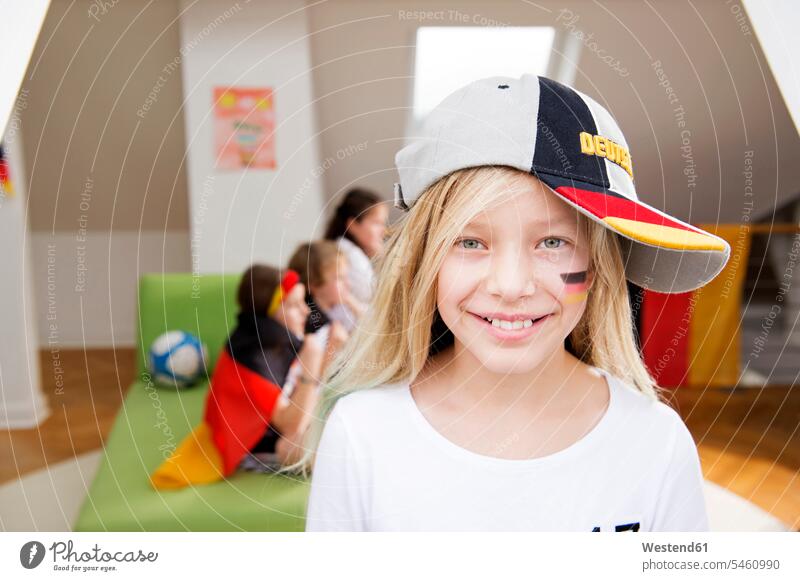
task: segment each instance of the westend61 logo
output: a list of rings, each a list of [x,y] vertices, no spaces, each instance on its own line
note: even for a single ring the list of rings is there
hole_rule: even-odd
[[[20,561],[22,566],[27,569],[33,569],[40,565],[49,551],[52,556],[53,569],[57,571],[79,571],[83,572],[96,571],[106,572],[118,570],[113,563],[154,562],[158,557],[158,552],[130,551],[121,551],[111,552],[102,550],[97,544],[85,551],[78,551],[74,550],[73,540],[65,542],[54,542],[47,550],[41,542],[35,541],[30,541],[24,544],[20,551]]]

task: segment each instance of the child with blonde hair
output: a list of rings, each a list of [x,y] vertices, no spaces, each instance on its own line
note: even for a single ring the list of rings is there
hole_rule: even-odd
[[[311,336],[323,355],[319,363],[320,370],[324,370],[348,339],[349,334],[343,324],[328,317],[332,308],[343,303],[348,293],[348,264],[345,256],[334,241],[320,240],[299,245],[289,261],[288,268],[297,273],[304,289],[305,317],[302,327],[307,338]],[[247,459],[246,468],[259,471],[272,471],[278,466],[295,464],[303,455],[302,443],[319,396],[318,389],[305,393],[302,399],[303,408],[298,408],[299,420],[292,425],[292,430],[282,433],[271,427]],[[309,371],[299,358],[297,362],[289,371],[283,389],[283,399],[288,401],[295,392],[298,378]],[[280,452],[279,462],[272,460],[274,449]]]
[[[471,83],[448,97],[427,117],[422,133],[397,154],[396,206],[409,211],[394,229],[379,262],[375,297],[356,333],[331,366],[303,465],[313,469],[306,530],[702,531],[708,529],[699,458],[692,437],[678,414],[664,402],[636,347],[626,280],[659,292],[686,292],[715,278],[727,261],[731,249],[723,240],[638,201],[628,145],[612,116],[591,98],[547,78],[525,75],[518,79],[495,77]]]

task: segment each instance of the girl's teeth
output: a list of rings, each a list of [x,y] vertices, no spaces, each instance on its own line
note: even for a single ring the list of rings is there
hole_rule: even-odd
[[[514,322],[496,319],[492,319],[491,323],[493,327],[499,328],[507,330],[516,330],[524,328],[528,328],[532,326],[533,322],[531,319],[512,321]]]

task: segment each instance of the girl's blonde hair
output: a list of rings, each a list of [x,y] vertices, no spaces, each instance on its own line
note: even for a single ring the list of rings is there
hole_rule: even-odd
[[[428,188],[404,217],[390,229],[390,236],[384,251],[376,261],[377,287],[368,311],[360,320],[357,329],[329,368],[317,412],[306,438],[306,451],[302,460],[285,470],[309,470],[326,420],[337,400],[346,394],[383,385],[413,380],[423,367],[428,357],[452,341],[452,335],[438,318],[436,289],[437,275],[447,253],[466,225],[478,214],[507,194],[507,189],[490,186],[498,180],[521,174],[519,170],[504,166],[482,166],[455,171],[442,178]],[[660,391],[642,362],[634,335],[633,322],[619,240],[608,229],[578,214],[590,247],[590,267],[594,275],[584,314],[569,337],[574,354],[583,362],[606,370],[654,399],[661,399]]]

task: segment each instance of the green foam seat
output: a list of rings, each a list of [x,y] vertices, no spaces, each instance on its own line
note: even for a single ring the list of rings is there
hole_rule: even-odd
[[[235,298],[239,275],[146,274],[141,278],[139,288],[137,355],[138,378],[131,384],[106,443],[100,467],[81,508],[75,527],[75,531],[230,531],[303,531],[309,484],[307,480],[293,476],[263,474],[239,471],[228,479],[212,484],[162,491],[154,490],[148,477],[201,420],[208,383],[181,390],[154,386],[146,371],[144,362],[149,346],[156,337],[169,330],[184,330],[199,336],[208,348],[210,372],[235,321],[237,310]]]

